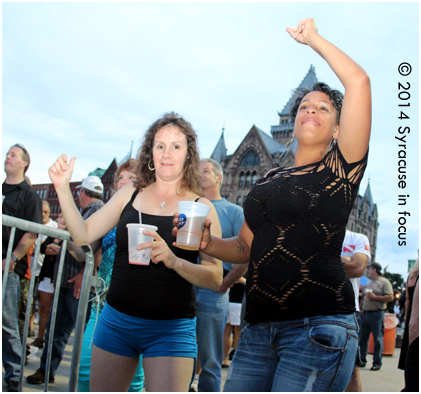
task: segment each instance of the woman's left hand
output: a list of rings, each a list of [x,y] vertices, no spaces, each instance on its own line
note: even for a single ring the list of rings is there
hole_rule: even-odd
[[[308,35],[312,33],[317,33],[318,30],[315,24],[315,20],[311,18],[307,18],[300,21],[298,26],[297,28],[287,27],[286,29],[291,36],[293,38],[298,42],[307,45],[308,43]]]
[[[151,259],[152,263],[156,264],[160,262],[163,262],[167,268],[174,269],[177,263],[177,258],[174,254],[170,249],[167,244],[160,236],[157,232],[144,230],[144,234],[153,237],[154,241],[147,242],[141,244],[136,247],[137,250],[141,250],[149,248],[152,248],[151,253]]]

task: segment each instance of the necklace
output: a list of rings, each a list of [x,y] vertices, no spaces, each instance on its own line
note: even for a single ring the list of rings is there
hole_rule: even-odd
[[[162,199],[155,190],[155,194],[158,196],[159,200],[162,200],[162,202],[160,204],[160,208],[162,211],[165,207],[167,203],[168,202],[178,194],[176,193],[168,199],[167,200],[163,200]]]

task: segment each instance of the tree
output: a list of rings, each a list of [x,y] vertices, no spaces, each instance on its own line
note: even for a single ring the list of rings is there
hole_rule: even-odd
[[[393,273],[391,273],[385,270],[384,275],[382,276],[390,281],[395,292],[397,291],[402,292],[402,287],[404,283],[404,279],[402,278],[401,274]]]
[[[404,280],[400,274],[392,273],[388,272],[385,267],[383,277],[387,279],[391,282],[394,294],[394,300],[388,303],[387,306],[387,311],[390,313],[394,313],[394,304],[396,300],[396,298],[400,297],[402,295],[403,291],[402,286],[404,282]],[[398,294],[400,295],[397,297],[395,296]]]

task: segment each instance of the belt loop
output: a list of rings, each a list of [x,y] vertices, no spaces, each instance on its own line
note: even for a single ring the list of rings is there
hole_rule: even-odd
[[[355,311],[353,315],[354,317],[355,322],[357,330],[358,333],[360,328],[359,324],[357,314],[358,313],[360,312],[356,311]]]
[[[309,329],[309,318],[304,318],[303,321],[304,325],[304,329],[307,329],[305,330]]]

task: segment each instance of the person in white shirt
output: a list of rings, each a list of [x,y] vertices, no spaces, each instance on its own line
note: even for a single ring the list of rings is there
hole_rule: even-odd
[[[37,266],[37,271],[36,275],[39,276],[40,281],[38,287],[38,301],[39,327],[37,337],[30,345],[42,349],[44,345],[44,338],[48,317],[53,300],[54,292],[53,276],[55,259],[59,249],[59,245],[54,245],[57,249],[53,249],[53,244],[49,244],[45,250],[45,252],[48,256],[46,260],[45,254],[41,253],[39,255]],[[47,200],[42,200],[42,213],[43,225],[52,228],[58,228],[58,224],[50,218],[50,206]],[[42,234],[41,243],[44,243],[48,237]],[[32,315],[30,319],[34,320]]]
[[[355,295],[355,305],[358,319],[360,322],[359,292],[360,284],[360,280],[368,264],[371,260],[370,247],[369,240],[364,234],[353,232],[346,230],[346,232],[342,248],[342,252],[341,256],[344,267],[349,277],[353,287]],[[358,348],[357,355],[356,365],[349,384],[345,391],[356,392],[360,392],[362,391],[358,365],[360,357],[359,356],[359,350]]]

